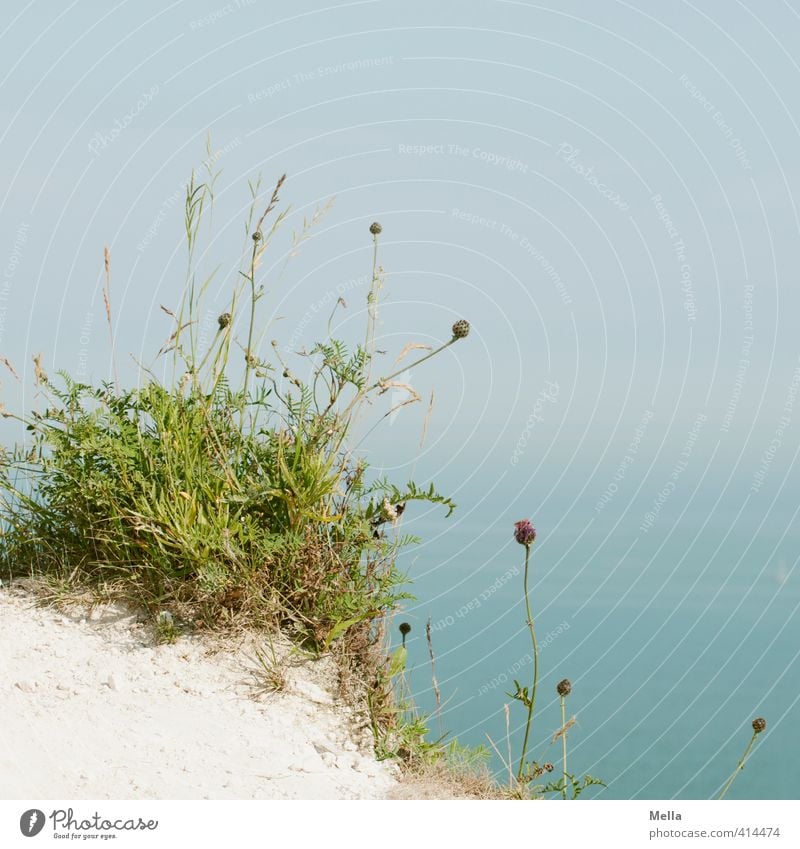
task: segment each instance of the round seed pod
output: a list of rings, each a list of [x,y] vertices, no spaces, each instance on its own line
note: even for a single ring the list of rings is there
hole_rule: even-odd
[[[465,338],[470,333],[470,323],[466,320],[462,319],[455,322],[452,327],[452,333],[454,338],[458,339]]]

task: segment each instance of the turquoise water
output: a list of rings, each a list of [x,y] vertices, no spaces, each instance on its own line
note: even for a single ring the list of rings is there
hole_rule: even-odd
[[[772,513],[773,529],[764,524],[756,536],[747,521],[732,522],[717,511],[710,521],[699,509],[677,521],[665,514],[659,517],[658,536],[643,534],[629,524],[608,537],[609,523],[590,520],[597,515],[588,503],[559,518],[545,509],[533,555],[533,602],[540,652],[540,680],[532,755],[558,763],[561,746],[547,746],[561,719],[555,684],[566,676],[574,685],[566,709],[578,719],[569,736],[569,770],[601,777],[609,785],[586,793],[607,798],[710,798],[736,765],[750,737],[752,718],[764,715],[769,724],[746,768],[733,785],[730,798],[799,798],[800,778],[796,729],[800,720],[800,583],[796,566],[798,537],[787,516]],[[435,709],[423,624],[431,617],[437,674],[444,704],[440,726],[465,744],[487,744],[487,733],[505,756],[507,748],[503,705],[511,703],[512,753],[519,752],[524,708],[507,697],[515,678],[530,684],[532,665],[521,592],[523,549],[511,540],[513,521],[523,516],[483,505],[492,523],[446,520],[432,512],[403,526],[428,540],[403,558],[418,600],[401,615],[414,626],[409,641],[412,688],[422,709]],[[493,754],[492,767],[502,774],[503,761]],[[559,529],[548,531],[550,515]]]

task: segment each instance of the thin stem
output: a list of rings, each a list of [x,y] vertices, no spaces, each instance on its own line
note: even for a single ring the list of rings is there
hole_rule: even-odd
[[[371,372],[374,347],[374,338],[377,322],[377,301],[380,278],[378,271],[378,242],[379,234],[375,233],[373,237],[373,258],[372,279],[367,299],[367,322],[364,349],[367,369],[365,383],[369,383]]]
[[[524,593],[526,606],[527,622],[531,637],[534,655],[534,674],[531,694],[528,707],[528,713],[518,773],[518,780],[522,781],[529,736],[533,718],[538,680],[538,646],[535,633],[533,618],[531,612],[528,584],[530,551],[532,545],[526,545],[524,575]]]
[[[251,298],[247,348],[245,353],[246,359],[246,366],[244,380],[244,395],[246,399],[247,394],[252,358],[252,347],[255,318],[256,299],[255,282],[255,268],[258,246],[258,241],[254,241],[251,258],[249,279],[251,290]]]
[[[374,389],[399,375],[404,371],[412,369],[436,355],[458,340],[455,336],[435,350],[430,352],[413,363],[400,369],[372,384],[367,391]]]
[[[723,789],[718,798],[719,801],[724,798],[738,774],[744,767],[754,744],[758,733],[754,732],[746,748],[744,753],[737,766],[727,781]]]
[[[375,335],[377,324],[377,302],[380,285],[380,278],[378,262],[379,234],[374,232],[373,239],[372,277],[367,298],[367,311],[364,350],[364,366],[362,374],[363,383],[343,412],[342,416],[343,428],[342,437],[355,419],[365,398],[374,387],[369,385],[371,377],[375,346]],[[348,452],[344,460],[346,464],[350,452]],[[334,449],[338,451],[338,444]]]
[[[567,795],[567,737],[565,711],[565,695],[560,695],[562,727],[562,741],[563,763],[563,778],[564,784],[562,792],[562,796],[566,801]]]

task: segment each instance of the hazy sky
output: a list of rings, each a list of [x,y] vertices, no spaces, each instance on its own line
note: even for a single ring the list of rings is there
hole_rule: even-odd
[[[337,331],[352,341],[360,339],[371,254],[369,221],[383,223],[381,260],[387,275],[379,329],[388,371],[406,341],[435,345],[447,339],[454,319],[468,317],[474,332],[439,359],[405,376],[426,402],[404,410],[370,442],[377,463],[390,469],[413,463],[420,478],[437,477],[458,492],[475,479],[497,485],[504,505],[535,490],[537,507],[583,496],[599,515],[629,507],[635,493],[643,505],[626,519],[634,529],[666,486],[663,511],[673,512],[701,490],[706,503],[723,489],[736,512],[747,499],[761,511],[795,507],[784,481],[799,448],[797,309],[798,213],[793,197],[798,187],[799,14],[788,3],[532,3],[498,0],[477,3],[361,2],[328,5],[251,2],[103,3],[78,1],[66,6],[37,2],[19,5],[2,29],[2,151],[0,349],[23,377],[2,376],[9,407],[31,404],[31,355],[42,350],[45,364],[100,381],[112,375],[101,291],[103,245],[111,247],[117,360],[124,380],[136,380],[131,354],[149,364],[171,328],[159,305],[175,308],[184,283],[183,186],[192,167],[201,171],[209,132],[219,176],[212,228],[203,235],[204,267],[219,269],[202,314],[210,333],[228,302],[243,243],[249,180],[263,173],[265,194],[283,172],[289,175],[281,197],[293,209],[265,267],[267,335],[291,350],[310,344],[324,328],[333,300],[343,295]],[[336,202],[277,279],[296,231],[330,197]],[[414,461],[431,390],[436,396],[424,455]]]
[[[711,601],[730,571],[751,582],[766,574],[785,581],[795,564],[800,436],[799,244],[800,146],[800,11],[790,2],[516,2],[265,2],[43,2],[5,4],[0,29],[0,349],[23,378],[2,374],[3,402],[12,409],[33,404],[31,355],[41,350],[44,365],[98,381],[112,376],[101,289],[104,245],[110,246],[117,362],[124,381],[137,380],[130,353],[149,364],[172,328],[159,306],[176,307],[184,284],[183,191],[191,168],[201,169],[209,132],[219,177],[211,230],[203,233],[204,267],[219,269],[202,314],[210,334],[227,306],[243,244],[249,180],[263,173],[265,198],[281,173],[289,174],[281,199],[293,209],[265,264],[267,337],[292,350],[313,344],[340,294],[348,306],[337,314],[337,331],[352,342],[361,338],[371,259],[370,221],[382,222],[381,262],[387,274],[379,330],[387,372],[405,343],[441,344],[457,317],[471,320],[473,333],[437,360],[404,376],[425,402],[403,410],[366,443],[374,463],[401,478],[435,479],[462,507],[447,526],[437,512],[416,517],[430,541],[417,562],[423,575],[447,562],[466,569],[464,554],[510,545],[510,521],[532,514],[543,531],[545,572],[576,568],[570,546],[591,526],[589,553],[573,591],[600,592],[608,575],[650,570],[646,584],[659,594],[675,568],[687,588],[716,556]],[[332,197],[335,202],[279,276],[296,231]],[[423,453],[418,445],[431,391],[436,399]],[[438,537],[457,524],[459,546],[446,552]],[[375,414],[384,414],[403,393],[380,399]],[[747,533],[761,544],[756,552],[741,547]],[[657,558],[667,542],[675,559]]]

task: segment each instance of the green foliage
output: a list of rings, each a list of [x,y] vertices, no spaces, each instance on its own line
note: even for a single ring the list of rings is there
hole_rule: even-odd
[[[603,781],[588,774],[579,779],[567,772],[566,777],[562,776],[559,780],[547,784],[543,786],[537,786],[533,788],[534,792],[538,792],[542,794],[554,793],[566,798],[574,800],[578,798],[585,789],[591,786],[598,786],[607,787]],[[569,795],[565,797],[565,791]]]
[[[0,467],[0,513],[5,531],[0,539],[0,565],[5,573],[55,575],[77,587],[90,587],[139,602],[151,610],[165,640],[176,636],[174,621],[156,618],[159,611],[177,611],[185,622],[222,622],[241,614],[251,622],[280,624],[319,651],[379,620],[403,598],[405,578],[395,566],[398,549],[414,539],[395,536],[386,524],[378,534],[372,522],[385,498],[430,501],[454,509],[454,504],[430,488],[368,481],[368,466],[348,448],[347,437],[366,400],[380,390],[369,379],[375,353],[374,330],[380,280],[376,236],[366,341],[353,349],[329,335],[305,354],[312,366],[308,381],[297,379],[274,344],[270,358],[258,351],[256,306],[266,291],[259,274],[262,258],[288,212],[278,210],[281,177],[260,217],[255,214],[261,181],[250,185],[252,197],[242,269],[235,278],[213,342],[202,343],[198,321],[213,273],[202,276],[195,257],[214,198],[215,173],[202,182],[193,174],[186,189],[185,222],[188,256],[184,296],[173,318],[174,328],[157,356],[172,356],[172,377],[163,383],[147,368],[141,386],[127,390],[109,382],[93,387],[60,372],[60,381],[50,382],[37,361],[37,381],[45,408],[21,418],[31,435],[28,442],[4,453]]]
[[[529,693],[529,688],[526,686],[522,686],[518,680],[514,680],[514,684],[516,689],[514,693],[507,693],[507,695],[513,699],[521,702],[525,708],[530,708],[532,703]]]

